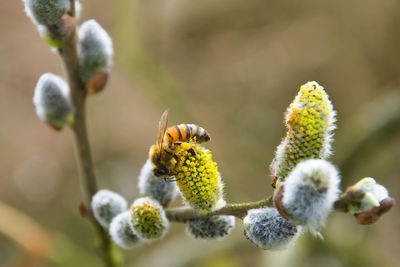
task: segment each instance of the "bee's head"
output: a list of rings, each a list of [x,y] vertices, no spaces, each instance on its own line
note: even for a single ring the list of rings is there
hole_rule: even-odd
[[[157,145],[153,145],[150,150],[150,158],[154,166],[153,173],[156,176],[161,178],[165,178],[169,176],[169,172],[167,167],[165,166],[166,164],[165,155],[164,151],[159,149]]]
[[[153,174],[158,177],[163,178],[169,177],[170,176],[169,173],[168,169],[164,166],[158,166],[153,169]]]

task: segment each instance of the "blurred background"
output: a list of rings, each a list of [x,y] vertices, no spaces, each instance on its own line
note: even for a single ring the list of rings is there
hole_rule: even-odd
[[[94,17],[113,37],[115,52],[115,60],[110,81],[105,91],[89,99],[88,107],[89,129],[99,185],[121,193],[131,201],[137,196],[137,176],[147,156],[149,146],[154,143],[159,117],[167,107],[170,112],[170,125],[183,122],[200,124],[212,134],[212,142],[206,145],[213,151],[226,185],[226,197],[229,202],[258,200],[272,193],[268,169],[276,147],[284,135],[283,114],[295,96],[300,85],[314,79],[325,87],[338,113],[338,128],[335,135],[333,162],[341,168],[343,188],[369,175],[389,188],[391,195],[400,200],[400,0],[331,1],[225,0],[188,1],[184,0],[114,0],[83,1],[82,21]],[[64,74],[58,54],[50,52],[23,11],[22,1],[2,0],[0,4],[0,123],[0,266],[101,266],[93,248],[94,232],[90,224],[79,216],[80,191],[72,135],[68,129],[58,133],[41,123],[35,114],[32,102],[33,89],[39,76],[45,72]],[[397,266],[400,259],[400,211],[396,206],[374,226],[359,226],[350,215],[333,213],[323,231],[324,241],[304,235],[292,249],[280,252],[262,251],[242,237],[243,228],[239,220],[233,234],[221,241],[208,242],[192,240],[184,234],[184,225],[175,223],[165,240],[124,253],[126,266],[217,267],[266,266],[382,267]],[[181,205],[178,199],[173,205]]]

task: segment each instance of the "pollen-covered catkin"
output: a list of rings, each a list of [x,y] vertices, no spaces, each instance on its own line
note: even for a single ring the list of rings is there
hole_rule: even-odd
[[[198,144],[188,143],[181,143],[176,146],[174,151],[177,156],[177,161],[175,169],[176,175],[176,183],[185,202],[193,208],[202,213],[207,213],[220,207],[224,203],[222,195],[223,186],[222,184],[221,177],[219,176],[217,163],[213,161],[211,151],[204,148]]]
[[[61,17],[70,9],[70,0],[24,0],[25,9],[27,16],[31,19],[34,24],[39,25],[37,24],[44,25],[52,25],[56,24]]]
[[[130,224],[130,211],[125,211],[114,217],[110,225],[109,233],[114,243],[120,247],[124,249],[131,249],[140,243],[140,238],[134,233]]]
[[[155,240],[163,238],[167,231],[169,227],[169,222],[167,218],[164,210],[159,203],[155,200],[148,197],[140,198],[135,200],[131,207],[130,212],[130,220],[132,228],[136,235],[145,240]]]
[[[55,129],[60,130],[66,125],[71,125],[74,121],[72,102],[70,98],[70,91],[66,82],[60,77],[50,73],[46,73],[40,77],[35,88],[33,100],[38,117],[43,121],[47,123]]]
[[[198,239],[220,239],[228,235],[235,226],[235,218],[232,216],[228,216],[222,215],[220,216],[213,216],[204,218],[194,219],[188,220],[186,224],[187,233],[192,237]]]
[[[105,86],[108,78],[108,74],[112,63],[113,49],[112,40],[106,31],[94,20],[85,21],[79,28],[78,35],[78,54],[81,80],[84,82],[88,93],[96,93],[102,90]]]
[[[176,185],[175,181],[166,181],[158,177],[154,176],[153,171],[153,166],[151,160],[147,160],[140,172],[138,185],[140,196],[147,196],[152,198],[158,201],[162,206],[166,206],[173,199],[177,196],[178,191]]]
[[[117,193],[107,190],[100,190],[93,196],[91,204],[92,210],[95,218],[104,228],[108,228],[113,218],[127,209],[127,202],[122,196]]]
[[[314,81],[302,85],[295,99],[288,108],[286,114],[285,119],[287,130],[286,136],[278,147],[276,153],[275,158],[271,165],[271,171],[273,175],[277,177],[279,181],[283,181],[294,167],[300,162],[306,159],[324,159],[328,158],[331,152],[332,131],[335,129],[335,112],[327,94],[321,85]]]
[[[339,191],[340,177],[335,167],[330,163],[324,160],[319,160],[311,159],[298,164],[289,175],[282,185],[283,196],[281,200],[277,199],[279,203],[274,203],[278,206],[282,206],[286,215],[295,223],[308,227],[313,234],[317,234],[319,229],[323,226],[327,217],[331,211],[333,204],[338,197]]]
[[[301,232],[300,227],[296,226],[289,220],[284,219],[275,208],[265,208],[249,210],[247,216],[243,220],[245,231],[245,236],[253,243],[262,249],[273,250],[285,249],[297,239]]]

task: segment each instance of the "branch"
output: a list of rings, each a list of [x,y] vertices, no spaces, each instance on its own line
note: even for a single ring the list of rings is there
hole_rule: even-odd
[[[252,209],[256,209],[266,207],[273,207],[274,205],[272,196],[270,196],[265,199],[257,201],[251,202],[239,203],[231,204],[227,204],[223,207],[215,211],[211,212],[207,214],[200,214],[195,210],[189,207],[185,207],[169,208],[165,209],[167,218],[171,221],[180,222],[184,223],[189,220],[193,219],[206,218],[213,216],[222,215],[227,215],[234,216],[240,219],[242,219],[246,216],[248,211]],[[334,211],[345,212],[342,207],[336,204],[333,208]]]
[[[172,221],[181,222],[186,222],[187,220],[201,218],[206,218],[211,216],[222,215],[229,215],[237,217],[243,219],[246,215],[248,210],[253,209],[265,207],[269,207],[273,206],[272,195],[267,198],[259,201],[242,203],[231,204],[227,204],[227,205],[215,211],[211,212],[207,214],[201,214],[194,210],[188,207],[171,208],[167,208],[166,211],[167,218]]]
[[[79,65],[76,44],[77,44],[76,29],[74,29],[70,34],[63,39],[59,52],[63,62],[66,73],[67,73],[68,81],[71,91],[71,95],[75,110],[75,123],[71,127],[74,135],[77,157],[80,173],[80,184],[83,197],[83,207],[88,211],[84,214],[93,224],[101,241],[101,246],[100,246],[102,257],[108,267],[118,266],[112,256],[112,244],[108,236],[108,234],[99,223],[95,220],[90,211],[90,204],[92,197],[97,191],[97,185],[92,158],[90,146],[87,132],[85,112],[86,93],[84,84],[81,81],[79,73]],[[75,9],[74,5],[75,1],[71,1],[71,15],[73,15]]]

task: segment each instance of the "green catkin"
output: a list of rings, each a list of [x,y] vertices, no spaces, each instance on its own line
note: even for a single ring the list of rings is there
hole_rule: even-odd
[[[176,183],[185,202],[195,209],[202,213],[207,213],[219,207],[219,205],[223,202],[222,195],[222,183],[218,173],[218,168],[217,163],[213,161],[211,151],[204,148],[198,144],[188,143],[175,144],[174,153],[177,157],[177,161],[175,171]]]
[[[331,153],[331,148],[332,132],[335,127],[335,112],[330,100],[323,87],[314,81],[302,85],[295,99],[289,106],[285,117],[285,121],[287,129],[287,134],[277,149],[275,158],[271,165],[271,171],[273,175],[281,181],[285,179],[293,168],[300,162],[307,159],[327,159]]]
[[[161,239],[166,233],[169,227],[169,223],[166,217],[164,209],[160,205],[157,201],[148,197],[136,199],[132,206],[130,212],[130,222],[133,230],[136,235],[141,238],[145,240],[150,240]]]

